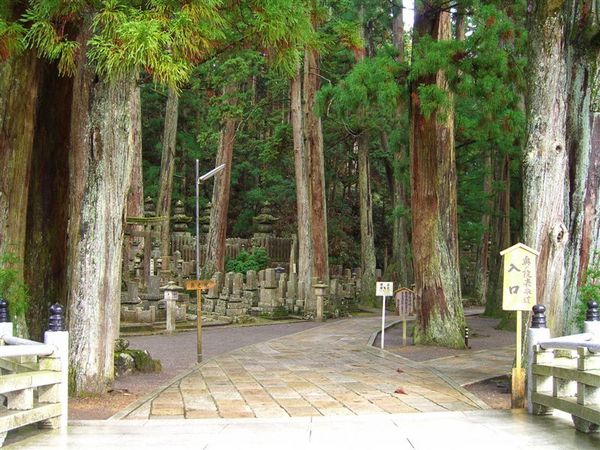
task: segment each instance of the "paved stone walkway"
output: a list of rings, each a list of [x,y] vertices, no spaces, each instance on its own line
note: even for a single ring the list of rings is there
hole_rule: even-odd
[[[531,416],[521,411],[507,411],[487,410],[481,411],[411,414],[386,414],[361,416],[311,417],[297,418],[115,421],[86,421],[70,424],[68,433],[35,430],[35,434],[28,437],[24,434],[9,436],[5,448],[12,450],[48,449],[80,450],[84,449],[105,450],[163,450],[167,449],[188,450],[222,450],[242,449],[246,450],[317,449],[321,450],[386,448],[398,450],[597,450],[600,446],[600,433],[589,435],[577,432],[567,416]]]
[[[196,418],[281,418],[292,417],[357,415],[387,413],[453,411],[467,411],[482,408],[484,404],[462,388],[419,363],[368,346],[369,337],[377,331],[381,323],[379,318],[371,317],[337,321],[299,333],[239,349],[205,362],[154,396],[121,415],[126,419]]]

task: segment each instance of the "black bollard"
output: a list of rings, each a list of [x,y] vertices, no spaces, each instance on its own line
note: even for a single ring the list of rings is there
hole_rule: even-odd
[[[593,300],[588,302],[587,306],[588,306],[586,313],[586,321],[594,322],[596,321],[600,321],[600,315],[598,309],[598,303]]]
[[[466,348],[468,349],[472,348],[469,345],[469,328],[467,327],[465,327],[464,332],[464,339]]]
[[[1,298],[0,299],[0,323],[3,323],[10,322],[8,306],[8,304],[5,299]]]
[[[533,315],[532,319],[531,328],[547,328],[546,319],[545,315],[546,307],[540,304],[533,305]]]
[[[60,304],[56,303],[49,307],[50,314],[48,331],[64,331],[64,314],[63,316],[64,310]]]

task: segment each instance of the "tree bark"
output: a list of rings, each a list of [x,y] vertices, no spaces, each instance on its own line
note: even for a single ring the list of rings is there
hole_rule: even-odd
[[[490,213],[493,207],[492,200],[492,156],[490,151],[487,151],[484,157],[484,176],[483,189],[485,206],[485,210],[481,220],[483,234],[480,242],[477,247],[477,255],[476,270],[473,289],[473,295],[477,304],[481,305],[486,304],[489,278],[488,274],[489,262],[489,254],[490,226],[491,222]]]
[[[0,254],[10,253],[17,258],[16,268],[20,276],[24,276],[24,264],[26,241],[26,224],[35,122],[37,114],[36,105],[38,93],[39,63],[34,51],[28,51],[22,55],[15,57],[0,65]],[[26,336],[28,332],[23,316],[17,319],[17,335]]]
[[[436,112],[426,118],[421,110],[417,88],[421,85],[435,84],[450,95],[444,73],[439,71],[434,75],[425,76],[413,81],[411,88],[411,108],[412,200],[411,204],[412,218],[412,237],[416,294],[420,300],[417,315],[417,322],[414,333],[415,342],[441,345],[459,348],[464,347],[463,329],[465,324],[462,304],[458,261],[455,156],[453,129],[454,121],[453,111]],[[422,37],[429,35],[435,40],[447,40],[451,39],[450,14],[435,4],[419,4],[415,14],[414,35],[415,46]]]
[[[169,86],[165,114],[164,129],[162,145],[161,167],[160,172],[159,191],[157,205],[157,216],[166,218],[161,224],[160,241],[161,256],[167,256],[171,255],[170,242],[170,221],[173,186],[173,177],[175,169],[176,145],[178,114],[179,97],[175,89]]]
[[[299,283],[304,287],[304,293],[299,293],[300,298],[303,294],[308,308],[312,303],[311,287],[312,281],[312,254],[313,250],[312,241],[312,224],[310,219],[311,209],[309,174],[309,156],[304,141],[303,130],[302,91],[302,80],[299,67],[296,74],[291,81],[291,120],[293,136],[296,192],[298,239],[298,265],[296,269]]]
[[[113,359],[114,339],[118,337],[119,325],[123,223],[126,198],[129,187],[133,157],[132,145],[133,136],[130,111],[135,92],[134,79],[109,82],[99,80],[85,59],[85,44],[87,37],[82,35],[79,39],[82,47],[75,77],[72,109],[70,166],[69,203],[70,210],[68,251],[69,329],[71,333],[71,349],[72,385],[76,394],[105,391],[114,376]]]
[[[529,64],[527,114],[527,141],[524,154],[523,201],[524,225],[524,243],[540,252],[537,270],[537,301],[547,306],[547,319],[553,335],[561,335],[565,324],[563,303],[565,248],[569,238],[565,221],[568,216],[565,204],[569,194],[568,179],[568,154],[565,141],[567,108],[565,87],[567,83],[565,52],[565,24],[562,1],[552,2],[537,0],[532,5],[529,35]]]
[[[393,264],[397,270],[397,281],[401,286],[408,287],[412,284],[414,278],[410,246],[410,216],[406,214],[400,215],[394,213],[393,222],[392,247],[392,256]],[[408,150],[405,145],[401,144],[394,153],[393,165],[394,169],[393,197],[393,210],[397,211],[398,207],[409,208],[409,189],[400,170],[403,163],[409,159]],[[394,5],[392,11],[392,26],[393,44],[398,53],[397,59],[400,63],[404,61],[404,27],[402,9],[399,5]],[[398,103],[397,115],[399,125],[404,122],[403,118],[407,111],[407,102],[401,98]],[[387,135],[384,135],[385,146],[387,146]]]
[[[305,55],[303,92],[304,96],[303,110],[304,114],[304,129],[305,149],[309,157],[309,179],[311,203],[310,217],[312,236],[313,277],[327,284],[329,280],[326,201],[325,194],[324,152],[321,120],[316,111],[316,95],[320,86],[319,78],[320,72],[317,50],[307,48]]]
[[[144,201],[143,188],[142,150],[142,134],[141,111],[141,93],[138,85],[135,91],[131,104],[131,111],[133,158],[131,180],[130,187],[127,198],[127,216],[132,217],[142,217]]]
[[[216,271],[224,272],[227,225],[227,218],[229,205],[233,151],[238,118],[226,117],[220,135],[219,147],[215,163],[215,167],[225,163],[224,169],[215,176],[212,195],[212,203],[209,232],[207,238],[206,272],[204,276],[208,278]],[[236,90],[235,86],[227,86],[223,92],[227,95],[232,95]]]
[[[568,83],[567,103],[566,146],[569,159],[569,178],[570,190],[568,199],[569,217],[569,238],[565,252],[565,289],[564,294],[566,318],[564,332],[568,334],[575,331],[578,300],[578,289],[584,281],[589,262],[593,259],[592,227],[597,224],[599,211],[592,206],[593,198],[597,198],[599,188],[597,171],[592,170],[597,163],[598,155],[592,150],[592,127],[593,121],[591,104],[593,79],[596,74],[599,46],[593,43],[589,36],[594,27],[593,0],[585,0],[571,3],[567,12],[567,32],[568,42],[566,58]]]
[[[29,288],[30,300],[27,315],[27,321],[31,337],[36,340],[41,339],[47,328],[50,305],[56,302],[66,305],[66,256],[68,213],[68,188],[69,180],[68,159],[70,143],[71,105],[73,83],[71,78],[59,77],[55,65],[41,62],[37,120],[35,127],[27,217],[25,267],[25,278]]]
[[[363,130],[361,134],[358,136],[356,144],[358,153],[358,187],[360,219],[361,247],[361,269],[362,273],[361,284],[361,302],[367,304],[373,304],[375,300],[376,266],[376,260],[374,240],[374,230],[372,214],[372,199],[369,154],[369,136],[367,131]]]
[[[494,203],[496,212],[493,216],[491,228],[491,250],[489,256],[489,276],[486,302],[484,315],[492,317],[497,317],[501,315],[502,311],[502,286],[503,282],[502,273],[502,258],[499,252],[511,246],[510,213],[510,158],[506,155],[494,160],[494,178],[497,184],[505,186],[494,195]]]

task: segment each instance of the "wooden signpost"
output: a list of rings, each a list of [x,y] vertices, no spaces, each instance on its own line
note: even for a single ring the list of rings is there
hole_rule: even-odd
[[[202,362],[202,290],[213,288],[216,283],[212,280],[188,280],[185,284],[185,290],[196,291],[197,307],[197,362]]]
[[[516,366],[512,371],[512,385],[511,404],[512,408],[523,408],[525,396],[525,370],[521,367],[522,347],[522,311],[530,311],[536,303],[536,273],[538,252],[521,243],[515,245],[500,252],[503,257],[503,310],[516,311]]]

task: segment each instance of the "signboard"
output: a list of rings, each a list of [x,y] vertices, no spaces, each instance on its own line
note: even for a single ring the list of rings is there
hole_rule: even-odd
[[[376,296],[392,296],[393,294],[393,282],[377,282],[376,285]]]
[[[189,280],[185,282],[185,286],[186,290],[196,290],[209,289],[215,286],[215,281],[211,280]]]
[[[504,268],[503,273],[503,310],[516,311],[529,311],[536,303],[536,263],[538,254],[540,253],[520,243],[504,250],[500,253],[503,257]]]

